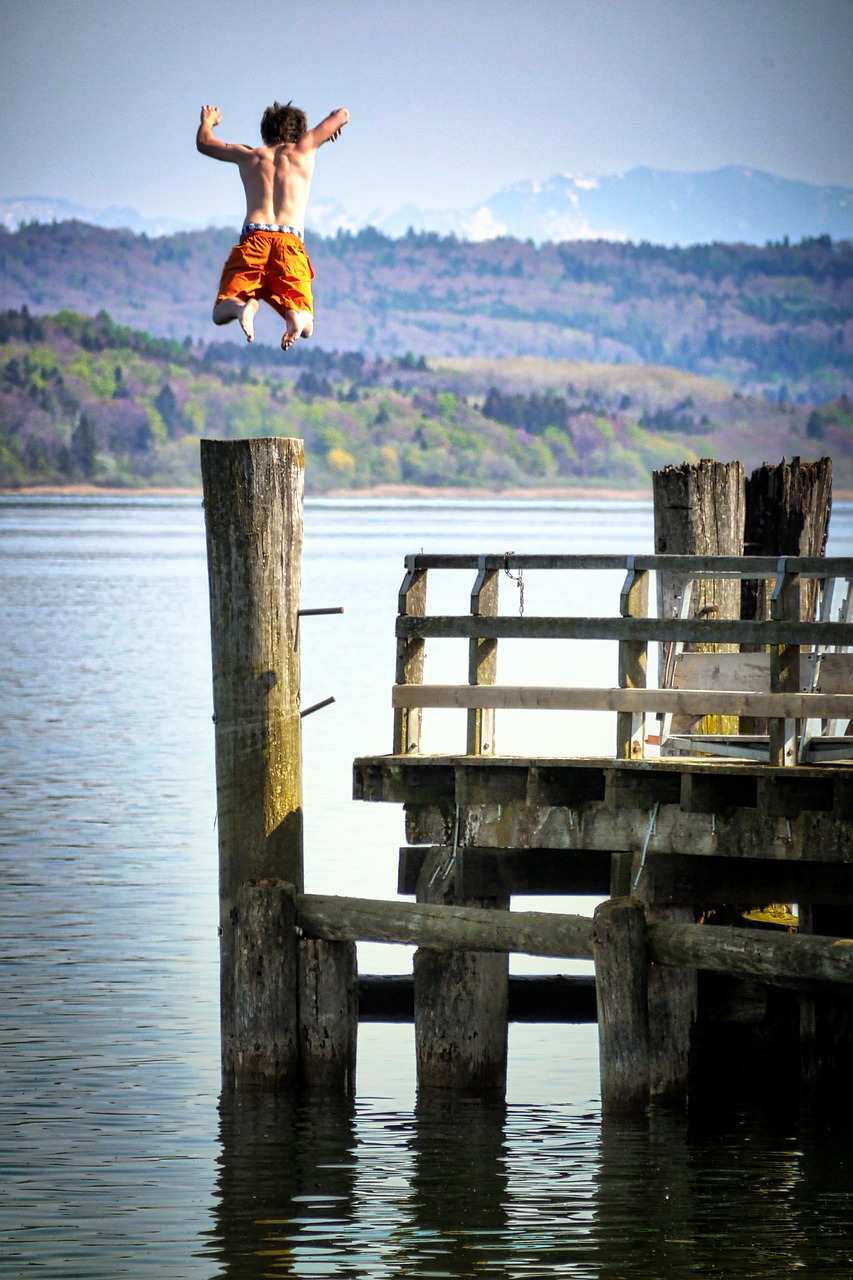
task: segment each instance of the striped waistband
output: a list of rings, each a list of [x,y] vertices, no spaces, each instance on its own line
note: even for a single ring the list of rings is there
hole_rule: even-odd
[[[247,235],[257,231],[264,231],[291,234],[302,240],[303,236],[302,230],[290,225],[251,222],[243,225],[241,236]]]

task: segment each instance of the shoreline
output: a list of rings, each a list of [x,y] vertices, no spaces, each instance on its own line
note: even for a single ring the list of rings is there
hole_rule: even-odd
[[[321,493],[306,494],[307,499],[378,499],[499,500],[572,500],[652,500],[652,490],[581,487],[550,487],[536,490],[516,488],[502,490],[446,488],[389,484],[360,489],[336,489]],[[89,497],[202,497],[202,487],[165,487],[135,488],[102,486],[91,484],[68,485],[26,485],[15,488],[0,488],[0,496]]]
[[[467,489],[387,484],[361,489],[336,489],[321,493],[306,494],[307,499],[324,499],[395,500],[416,499],[498,501],[502,500],[589,501],[653,501],[652,489],[618,489],[611,487],[551,487],[533,490],[517,488],[493,490],[483,488]],[[100,486],[92,484],[61,485],[32,485],[15,488],[0,488],[0,497],[123,497],[128,498],[183,497],[202,498],[202,487],[167,487],[133,488]],[[833,492],[833,501],[853,502],[853,489],[838,489]]]

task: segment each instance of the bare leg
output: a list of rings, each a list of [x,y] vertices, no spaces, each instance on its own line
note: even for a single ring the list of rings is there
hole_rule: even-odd
[[[286,351],[300,338],[308,338],[312,335],[314,326],[314,318],[310,311],[298,311],[287,309],[285,313],[286,331],[282,338],[281,347]]]
[[[213,322],[218,325],[223,325],[238,319],[249,343],[254,341],[254,318],[260,306],[256,298],[245,298],[241,296],[224,298],[216,304],[213,311]]]

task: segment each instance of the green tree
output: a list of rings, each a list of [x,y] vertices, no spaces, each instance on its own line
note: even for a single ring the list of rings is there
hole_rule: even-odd
[[[74,467],[87,478],[92,478],[96,470],[97,458],[97,444],[94,426],[86,414],[82,414],[73,429],[71,439],[71,457]]]

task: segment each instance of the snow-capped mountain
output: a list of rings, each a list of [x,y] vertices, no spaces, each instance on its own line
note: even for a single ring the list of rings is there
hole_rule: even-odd
[[[372,225],[392,237],[403,235],[410,229],[450,234],[475,242],[505,236],[536,242],[599,239],[678,245],[715,242],[763,243],[828,234],[834,239],[853,239],[853,188],[824,186],[781,178],[758,170],[733,166],[696,174],[637,167],[623,174],[595,177],[564,173],[540,182],[529,180],[512,184],[468,210],[423,209],[410,205],[394,211],[378,211],[358,219],[332,199],[318,199],[309,208],[309,230],[325,236]],[[28,221],[49,222],[75,218],[104,227],[124,227],[156,237],[199,226],[169,218],[147,219],[131,208],[115,207],[96,212],[60,199],[44,197],[0,198],[0,223],[11,230]],[[213,225],[233,225],[233,219],[221,218]]]
[[[623,174],[600,177],[560,174],[542,182],[524,181],[507,187],[477,206],[464,212],[404,209],[371,220],[387,234],[401,235],[409,228],[453,233],[469,240],[481,240],[506,235],[538,243],[589,238],[680,245],[718,241],[762,244],[788,236],[792,241],[827,233],[835,239],[853,239],[853,189],[818,185],[789,180],[752,169],[729,167],[699,174],[637,168]]]

